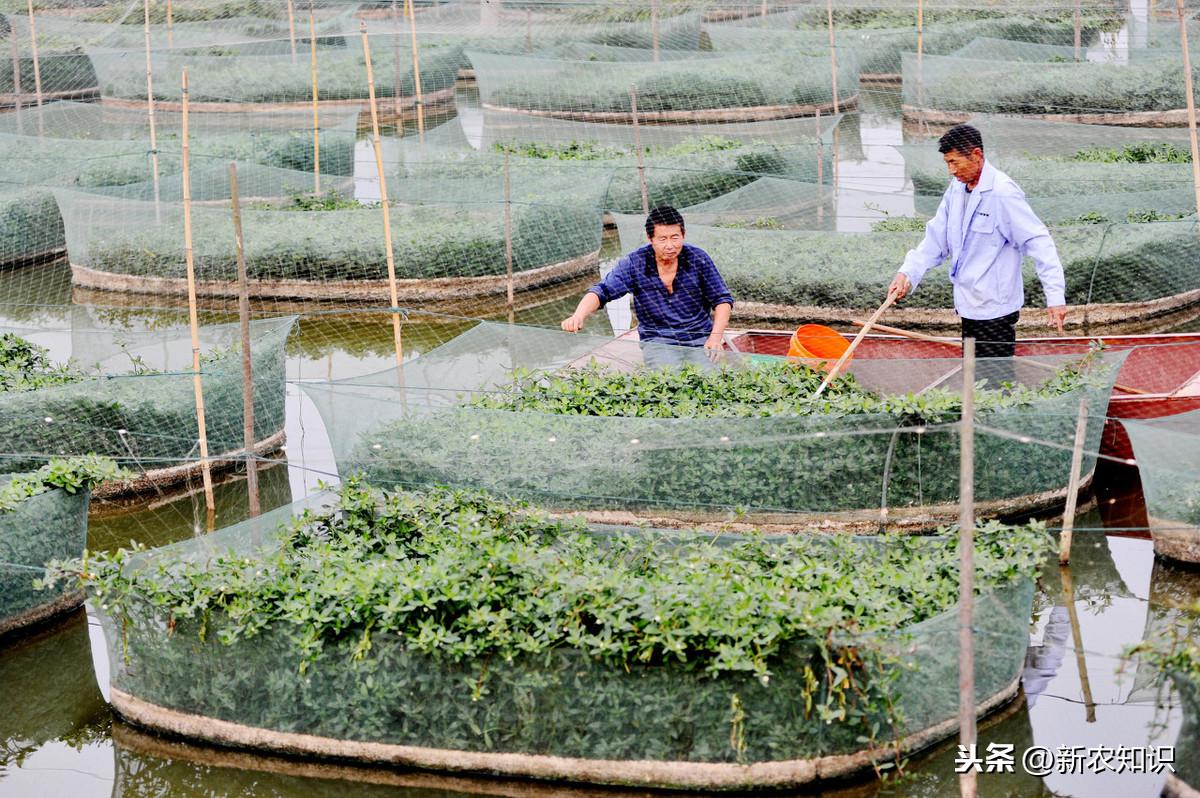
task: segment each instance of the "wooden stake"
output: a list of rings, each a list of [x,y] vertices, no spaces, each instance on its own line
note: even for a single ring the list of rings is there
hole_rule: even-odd
[[[1075,25],[1075,60],[1080,61],[1079,54],[1082,43],[1082,38],[1084,38],[1084,19],[1080,16],[1079,9],[1079,0],[1075,0],[1075,13],[1073,13]]]
[[[1080,402],[1073,446],[1069,478],[1060,539],[1059,564],[1064,565],[1069,563],[1074,521],[1077,504],[1077,497],[1080,483],[1083,449],[1087,430],[1088,412],[1088,401],[1085,396]]]
[[[828,372],[819,387],[812,396],[812,400],[818,398],[851,358],[854,352],[873,326],[882,315],[896,300],[897,292],[889,292],[886,299],[874,313],[853,340],[847,349]]]
[[[504,223],[506,274],[507,300],[506,307],[508,320],[511,325],[515,320],[514,276],[513,259],[513,233],[511,193],[510,157],[507,149],[504,154],[504,179],[503,183],[504,197]]]
[[[958,606],[959,634],[959,701],[960,747],[973,749],[977,742],[973,626],[974,608],[974,406],[975,339],[967,337],[963,341],[963,377],[962,410],[960,425],[960,502],[959,532],[960,582]],[[960,795],[964,798],[974,798],[977,794],[977,778],[973,767],[960,774]]]
[[[188,73],[186,66],[182,72],[182,178],[185,254],[192,353],[193,383],[198,425],[199,442],[206,507],[208,511],[210,529],[215,513],[215,505],[208,451],[207,433],[200,362],[199,324],[198,319],[192,233],[190,177],[189,104]]]
[[[167,0],[166,9],[167,37],[167,44],[169,48],[173,46],[173,0]]]
[[[396,133],[399,137],[403,135],[403,112],[400,88],[402,84],[401,50],[400,45],[402,33],[401,19],[398,0],[391,0],[393,23],[396,29],[393,39],[393,63],[394,69],[393,112],[395,119]]]
[[[816,109],[815,118],[817,142],[816,152],[817,156],[818,207],[818,220],[823,221],[824,215],[824,210],[823,203],[824,199],[823,192],[823,180],[824,176],[823,159],[823,145],[821,125],[821,116],[819,105]]]
[[[923,6],[924,0],[917,0],[917,50],[916,54],[917,64],[917,103],[918,107],[923,107]]]
[[[1096,722],[1095,703],[1090,683],[1078,614],[1074,596],[1072,573],[1070,567],[1060,566],[1060,573],[1063,595],[1063,600],[1068,612],[1071,627],[1076,663],[1085,705],[1086,721],[1090,723]]]
[[[33,4],[33,0],[27,0],[32,52],[35,87],[36,105],[40,108],[43,104],[43,94],[40,70],[40,63],[37,38]]]
[[[1198,211],[1200,211],[1200,147],[1197,140],[1197,127],[1195,101],[1193,86],[1192,70],[1188,46],[1184,0],[1176,0],[1184,68],[1185,89],[1187,105],[1187,110],[1195,197]]]
[[[832,82],[832,99],[833,113],[839,113],[838,84],[838,75],[837,64],[832,0],[827,0],[827,12],[830,54]]]
[[[659,0],[651,0],[651,32],[652,54],[652,60],[656,63],[660,61],[660,44],[659,21]]]
[[[20,61],[19,48],[17,43],[15,31],[10,31],[9,37],[12,55],[15,109],[18,131],[23,134],[23,122],[22,117],[23,95],[20,71]]]
[[[320,158],[319,103],[317,53],[317,45],[315,27],[314,2],[309,0],[310,59],[310,64],[312,91],[313,148],[314,166],[314,193],[319,195],[321,191],[320,176]]]
[[[153,84],[152,51],[150,27],[150,0],[143,0],[147,98],[147,105],[153,178],[153,187],[156,224],[161,222],[159,157],[157,147],[155,107]]]
[[[296,26],[295,21],[294,0],[287,0],[287,11],[289,31],[289,38],[292,64],[297,64]]]
[[[258,516],[261,511],[258,482],[257,466],[254,453],[255,439],[255,418],[253,398],[253,373],[250,338],[250,310],[247,268],[244,253],[244,246],[236,163],[230,161],[229,168],[230,191],[237,266],[239,324],[242,350],[243,397],[243,436],[247,475],[247,486],[249,498],[249,513],[252,518]]]
[[[424,144],[424,136],[425,124],[423,102],[423,92],[421,81],[419,58],[419,51],[416,28],[415,12],[413,0],[406,0],[406,6],[410,30],[415,96],[416,115],[418,128],[419,142]]]
[[[639,116],[637,106],[637,92],[636,85],[631,85],[630,89],[631,109],[631,114],[634,146],[638,172],[643,214],[649,214],[648,191],[645,172],[644,153],[641,145]]]
[[[378,111],[369,42],[365,22],[360,27],[367,77],[372,126],[372,138],[380,191],[380,204],[382,209],[385,244],[385,251],[391,308],[390,309],[394,338],[395,357],[398,370],[402,376],[403,354],[401,323],[396,278],[389,204],[387,195],[386,176],[383,162]]]

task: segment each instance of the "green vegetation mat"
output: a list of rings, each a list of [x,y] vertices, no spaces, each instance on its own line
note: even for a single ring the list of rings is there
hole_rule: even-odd
[[[121,473],[110,459],[93,457],[67,459],[55,458],[30,473],[12,474],[0,478],[0,628],[6,620],[41,605],[49,604],[77,587],[63,583],[48,591],[35,588],[35,581],[42,576],[41,567],[48,561],[81,556],[86,546],[87,516],[91,488],[102,481],[119,477]]]
[[[144,554],[99,554],[55,565],[55,576],[85,583],[106,617],[115,688],[171,709],[260,727],[340,738],[454,749],[602,758],[729,762],[771,761],[854,751],[953,716],[957,705],[955,646],[958,559],[955,537],[874,539],[748,536],[735,541],[617,530],[602,534],[484,494],[436,489],[421,493],[381,493],[352,477],[329,503],[272,532],[292,509],[233,527],[209,539]],[[1005,527],[982,525],[976,535],[977,625],[987,648],[976,661],[979,696],[991,695],[1016,677],[1024,654],[1034,578],[1051,542],[1041,526]]]
[[[376,420],[335,443],[340,471],[364,470],[377,485],[416,487],[444,485],[487,489],[557,507],[644,512],[679,511],[719,518],[738,511],[798,513],[880,519],[880,507],[915,508],[953,504],[959,495],[959,442],[953,426],[959,401],[952,393],[932,389],[916,394],[863,390],[855,380],[844,380],[815,402],[809,399],[820,376],[801,365],[777,360],[733,363],[711,374],[690,368],[658,373],[615,374],[589,369],[518,377],[514,384],[481,389],[457,408],[396,409],[391,390],[356,387],[344,396],[337,384],[308,389],[318,406],[356,404],[359,416]],[[985,389],[978,394],[981,425],[1059,446],[1036,447],[1036,456],[1014,439],[990,434],[977,436],[977,459],[992,466],[977,473],[976,495],[980,502],[1027,501],[1029,496],[1062,489],[1067,483],[1076,410],[1081,399],[1105,403],[1120,356],[1094,354],[1080,360],[1050,358],[1060,374],[1037,373],[1041,386],[1017,387],[1007,394]],[[914,392],[946,375],[948,361],[889,361],[856,363],[864,378],[906,374]],[[438,379],[435,360],[419,373],[422,380],[454,391],[464,384],[448,375]],[[1088,438],[1098,444],[1102,422],[1089,423]]]

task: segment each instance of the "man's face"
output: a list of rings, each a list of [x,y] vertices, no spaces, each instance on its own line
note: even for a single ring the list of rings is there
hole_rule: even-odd
[[[984,155],[982,149],[974,148],[968,155],[953,149],[943,154],[944,160],[951,176],[968,185],[972,185],[979,179],[984,163]]]
[[[684,232],[681,225],[669,225],[657,224],[649,240],[657,260],[666,263],[670,263],[676,260],[684,244]]]

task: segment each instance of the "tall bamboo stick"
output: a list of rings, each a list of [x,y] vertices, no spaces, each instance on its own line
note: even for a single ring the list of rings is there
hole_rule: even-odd
[[[1073,15],[1073,32],[1074,58],[1077,62],[1081,60],[1081,13],[1080,0],[1075,0]]]
[[[287,11],[289,31],[289,38],[291,57],[292,64],[297,64],[297,51],[294,0],[287,0]]]
[[[320,179],[320,157],[319,102],[317,54],[317,47],[315,27],[314,2],[309,0],[310,59],[310,64],[312,92],[313,148],[314,168],[314,193],[320,194],[321,190]]]
[[[815,114],[817,169],[818,199],[818,220],[823,220],[824,216],[824,209],[823,204],[824,200],[823,183],[824,176],[823,153],[823,140],[821,126],[821,116],[820,107],[818,106]]]
[[[419,52],[416,28],[415,11],[413,0],[406,0],[406,8],[409,22],[412,53],[416,113],[418,129],[419,142],[423,144],[425,127],[423,100],[419,60]]]
[[[393,65],[394,69],[393,112],[397,129],[397,135],[403,135],[403,115],[402,100],[400,88],[402,83],[401,51],[400,46],[402,31],[401,19],[398,0],[391,0],[391,5],[393,24],[396,30],[393,39]]]
[[[1197,123],[1192,71],[1188,46],[1188,40],[1184,4],[1183,0],[1176,0],[1184,68],[1185,87],[1187,106],[1191,156],[1196,206],[1200,212],[1200,147],[1197,140]]]
[[[916,54],[917,64],[917,103],[918,107],[923,107],[923,38],[924,16],[923,12],[924,0],[917,0],[917,50]]]
[[[188,73],[186,66],[182,72],[182,178],[185,254],[192,353],[193,385],[197,417],[201,465],[206,505],[211,528],[215,507],[208,449],[205,411],[200,362],[200,349],[192,231],[190,177],[189,106]]]
[[[1086,434],[1088,417],[1088,401],[1086,397],[1081,401],[1078,413],[1071,462],[1069,478],[1060,539],[1059,564],[1064,565],[1069,563],[1072,540],[1074,520],[1081,477],[1082,457]]]
[[[644,159],[644,153],[641,145],[640,126],[637,104],[637,92],[636,85],[631,85],[630,90],[632,127],[633,131],[633,138],[641,196],[643,213],[648,215],[649,211],[648,192]]]
[[[167,39],[168,47],[173,47],[173,0],[167,0],[166,9]]]
[[[513,232],[511,190],[510,159],[507,149],[504,154],[504,179],[503,183],[504,199],[504,225],[507,299],[506,306],[508,320],[511,325],[515,320],[514,274],[513,259]]]
[[[27,0],[27,5],[31,40],[33,65],[35,86],[36,104],[39,108],[43,105],[43,94],[40,70],[40,64],[34,11],[33,0]]]
[[[243,396],[243,436],[247,475],[247,483],[250,517],[256,517],[261,513],[257,468],[254,451],[255,441],[254,427],[255,419],[253,396],[253,372],[250,339],[250,313],[248,279],[244,250],[243,232],[240,210],[240,199],[236,163],[230,161],[229,172],[232,217],[234,230],[237,267],[239,324],[242,354]]]
[[[959,680],[960,702],[959,707],[960,747],[973,748],[977,742],[975,698],[975,679],[973,627],[974,606],[974,427],[975,338],[963,339],[963,386],[960,428],[960,506],[959,529],[960,583],[958,605],[959,639]],[[968,768],[960,776],[960,795],[964,798],[974,798],[977,794],[977,778],[973,768]]]
[[[23,134],[23,121],[22,117],[23,95],[20,71],[20,62],[19,47],[16,38],[15,32],[11,31],[9,36],[12,56],[13,76],[14,102],[18,131]]]
[[[393,329],[396,362],[398,370],[402,376],[403,354],[401,325],[394,258],[389,203],[387,194],[386,177],[383,161],[378,111],[369,42],[365,23],[361,23],[362,44],[366,68],[372,125],[372,139],[380,190],[380,204],[382,208],[387,270],[391,306],[390,311]]]
[[[833,10],[832,0],[827,0],[827,13],[831,68],[832,90],[832,109],[835,114],[839,112],[837,59],[836,55]]]
[[[150,0],[143,0],[146,73],[148,123],[149,123],[150,149],[152,165],[155,218],[156,223],[161,223],[160,186],[160,178],[159,161],[157,145],[155,108],[153,84],[152,50],[150,28]]]
[[[1060,566],[1060,573],[1064,603],[1067,609],[1072,633],[1072,642],[1075,653],[1076,663],[1085,705],[1085,718],[1087,722],[1092,723],[1096,722],[1096,706],[1092,690],[1090,686],[1090,679],[1086,661],[1086,657],[1074,594],[1072,573],[1070,567]]]
[[[651,0],[651,28],[652,58],[655,63],[660,62],[660,44],[659,21],[659,0]]]

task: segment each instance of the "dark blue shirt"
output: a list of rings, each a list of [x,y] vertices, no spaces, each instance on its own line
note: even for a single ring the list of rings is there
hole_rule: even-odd
[[[638,322],[639,338],[643,341],[655,340],[701,346],[703,341],[713,330],[712,311],[719,303],[733,305],[733,299],[710,256],[698,247],[685,243],[680,254],[672,292],[668,292],[659,275],[652,247],[648,243],[621,258],[615,268],[596,285],[588,290],[598,296],[602,305],[631,293]]]

